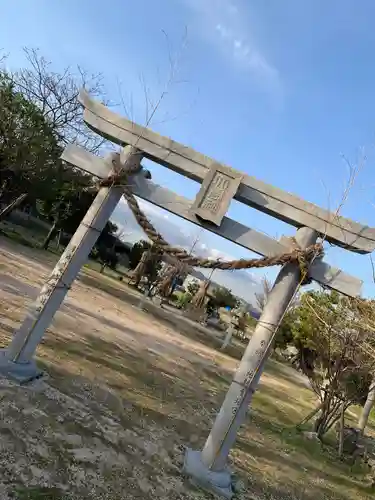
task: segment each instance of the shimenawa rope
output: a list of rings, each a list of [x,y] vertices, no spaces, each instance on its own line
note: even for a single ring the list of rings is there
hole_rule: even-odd
[[[127,180],[130,175],[134,174],[142,168],[139,163],[136,167],[131,161],[126,161],[121,167],[118,172],[112,173],[106,178],[99,182],[100,187],[120,186],[125,190],[123,194],[136,220],[148,237],[158,248],[161,252],[172,256],[182,263],[195,267],[226,270],[252,269],[276,266],[282,266],[289,263],[298,263],[300,269],[302,281],[306,282],[308,279],[308,270],[310,263],[314,260],[323,256],[323,247],[322,243],[317,243],[312,245],[305,249],[300,248],[295,238],[290,238],[292,250],[283,254],[273,256],[249,259],[243,259],[228,261],[223,261],[219,259],[210,259],[194,256],[190,254],[182,248],[170,245],[156,229],[141,209],[137,201]]]

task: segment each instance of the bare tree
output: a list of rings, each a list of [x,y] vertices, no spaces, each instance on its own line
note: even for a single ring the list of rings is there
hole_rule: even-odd
[[[85,88],[92,96],[103,99],[105,93],[101,74],[90,74],[78,66],[75,71],[68,66],[61,72],[54,71],[50,62],[41,55],[38,49],[25,48],[24,50],[28,63],[28,67],[7,74],[18,91],[41,109],[42,113],[57,135],[62,145],[73,143],[79,144],[92,152],[96,152],[102,147],[105,140],[97,134],[91,131],[84,123],[82,110],[78,100],[78,95],[81,88]]]
[[[0,64],[4,64],[4,62],[5,62],[7,58],[7,54],[0,54]],[[0,49],[0,53],[2,50],[4,49]]]
[[[265,277],[263,277],[262,282],[262,291],[258,293],[255,294],[256,301],[258,306],[261,311],[263,310],[266,303],[269,295],[272,288],[272,285],[270,281]]]

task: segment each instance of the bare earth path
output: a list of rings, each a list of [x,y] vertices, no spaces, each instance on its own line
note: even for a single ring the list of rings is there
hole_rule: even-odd
[[[22,388],[6,381],[0,381],[0,499],[11,498],[9,493],[17,491],[13,498],[98,499],[201,499],[209,497],[184,479],[180,473],[184,446],[202,447],[238,361],[199,341],[193,334],[185,336],[133,306],[99,289],[77,281],[38,350],[38,359],[48,373],[46,379],[29,388]],[[315,456],[314,443],[307,443],[301,448],[290,430],[313,405],[312,395],[301,382],[273,362],[262,382],[262,390],[257,394],[252,418],[242,431],[231,457],[240,477],[247,486],[238,498],[299,499],[370,498],[354,474],[343,464],[334,467],[319,449],[319,461]],[[0,238],[0,339],[3,346],[8,344],[10,336],[24,316],[26,307],[35,296],[53,264],[54,256],[16,245]]]

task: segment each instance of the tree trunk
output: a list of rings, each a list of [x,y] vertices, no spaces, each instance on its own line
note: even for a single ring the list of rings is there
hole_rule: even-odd
[[[367,398],[360,417],[359,419],[358,426],[359,431],[360,430],[361,434],[364,434],[365,429],[367,425],[370,413],[372,408],[373,408],[375,401],[375,377],[374,377],[371,383],[368,393]]]
[[[340,421],[339,441],[339,445],[338,450],[339,457],[342,457],[343,453],[344,441],[344,436],[345,416],[345,403],[343,402],[341,406]]]
[[[42,244],[42,248],[46,250],[48,249],[49,245],[51,242],[56,236],[58,232],[57,221],[55,221],[50,229],[50,230]]]
[[[2,221],[15,209],[26,199],[27,195],[28,194],[24,193],[14,200],[7,206],[2,210],[0,212],[0,222]]]
[[[325,432],[325,427],[329,417],[330,412],[331,398],[326,394],[322,405],[320,411],[320,413],[314,423],[314,432],[316,432],[319,439],[321,440]]]
[[[321,410],[321,413],[315,423],[314,431],[316,432],[319,439],[322,440],[323,436],[328,432],[337,421],[340,417],[341,402],[331,395],[327,397]]]
[[[59,250],[60,246],[60,243],[62,230],[60,229],[58,232],[58,236],[57,240],[56,245],[57,250]]]
[[[320,403],[317,407],[308,414],[296,427],[298,429],[299,429],[305,424],[308,422],[322,409],[323,403]]]
[[[7,180],[5,180],[2,184],[0,188],[0,200],[1,200],[6,192],[7,188]]]

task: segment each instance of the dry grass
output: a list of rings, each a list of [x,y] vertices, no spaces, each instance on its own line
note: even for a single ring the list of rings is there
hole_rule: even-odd
[[[24,499],[174,499],[198,500],[208,497],[179,475],[184,446],[202,447],[230,381],[238,360],[214,349],[211,342],[203,343],[201,334],[182,335],[170,326],[102,290],[88,286],[83,278],[74,287],[39,349],[38,357],[49,377],[31,388],[22,388],[5,381],[1,382],[1,411],[0,498],[4,499],[13,491],[13,498]],[[275,362],[271,362],[255,397],[251,418],[241,432],[231,458],[247,489],[238,496],[243,499],[275,499],[280,500],[367,499],[372,495],[362,484],[364,470],[351,470],[348,465],[337,461],[330,450],[323,450],[315,443],[304,441],[294,430],[295,424],[312,408],[314,401],[312,394],[292,371]],[[1,344],[7,345],[10,335],[24,315],[25,308],[48,272],[54,257],[0,240],[0,322]],[[106,291],[105,278],[99,276]]]

